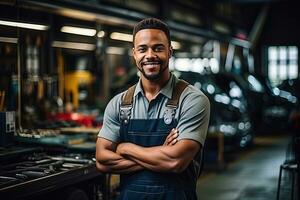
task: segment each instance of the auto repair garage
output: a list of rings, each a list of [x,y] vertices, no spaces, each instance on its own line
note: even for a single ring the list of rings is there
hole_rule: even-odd
[[[175,1],[117,0],[1,0],[0,5],[0,194],[0,199],[57,199],[78,200],[153,199],[247,200],[299,200],[299,153],[300,109],[299,50],[300,45],[299,10],[300,4],[292,0],[197,0]],[[145,81],[150,85],[160,78],[167,67],[171,75],[188,82],[188,86],[200,91],[210,101],[209,123],[203,143],[192,142],[201,148],[184,166],[189,166],[197,162],[197,173],[192,176],[195,183],[193,190],[197,197],[165,196],[127,196],[122,193],[130,181],[135,184],[136,175],[145,172],[146,176],[176,177],[185,172],[188,167],[179,172],[171,169],[160,168],[160,160],[154,160],[156,149],[176,148],[181,142],[181,119],[178,113],[178,132],[167,146],[166,135],[161,138],[161,143],[143,146],[131,140],[105,141],[113,147],[105,162],[100,155],[108,149],[99,148],[103,143],[97,141],[108,128],[108,103],[117,95],[137,83],[141,83],[141,95],[146,91]],[[163,68],[159,55],[165,51],[162,43],[148,49],[135,46],[139,32],[133,36],[133,29],[137,23],[146,18],[158,18],[168,25],[170,32],[169,40],[172,51]],[[153,167],[133,156],[118,155],[119,149],[125,143],[132,143],[142,149],[143,154],[153,150]],[[158,76],[148,78],[146,68],[140,69],[136,60],[144,51],[151,52],[150,72],[159,68]],[[142,169],[123,172],[107,165],[112,164],[116,155]],[[113,107],[123,113],[116,120],[126,124],[132,122],[131,115],[142,115],[142,110],[134,110],[131,103],[129,108]],[[165,125],[169,125],[176,114],[176,108],[163,114]],[[155,134],[145,126],[136,122],[139,130],[147,133],[146,142]],[[163,88],[151,100],[147,97],[149,106],[163,96]],[[108,168],[101,169],[99,162]]]

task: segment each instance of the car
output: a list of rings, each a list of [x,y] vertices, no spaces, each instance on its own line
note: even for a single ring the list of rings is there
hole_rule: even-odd
[[[292,95],[287,97],[289,97],[289,98],[293,100],[293,96],[297,98],[298,101],[300,98],[300,78],[295,78],[297,79],[288,79],[283,81],[278,87],[281,91],[285,91],[288,92],[287,95]],[[297,105],[299,108],[299,104]],[[297,102],[299,103],[299,101]]]
[[[211,109],[210,122],[208,132],[211,133],[219,133],[224,134],[224,150],[227,152],[245,148],[251,145],[253,141],[252,125],[247,111],[247,107],[244,101],[240,99],[236,99],[231,97],[225,92],[216,84],[213,76],[209,75],[201,75],[200,73],[194,72],[176,71],[174,72],[177,77],[186,81],[193,85],[200,90],[209,98],[211,105]]]
[[[243,75],[239,75],[227,72],[225,73],[214,74],[217,84],[223,89],[224,89],[229,96],[237,96],[232,91],[234,88],[239,87],[241,92],[241,96],[244,96],[247,103],[249,113],[253,126],[253,128],[256,134],[265,133],[284,130],[288,127],[288,121],[290,113],[297,103],[297,99],[287,97],[286,92],[273,87],[271,85],[265,77],[248,73],[244,73]]]
[[[298,105],[298,98],[288,91],[283,88],[275,87],[271,85],[270,81],[267,77],[256,75],[257,80],[259,80],[265,88],[267,96],[264,100],[263,114],[262,117],[263,121],[262,128],[271,130],[272,132],[276,131],[287,130],[289,126],[289,119],[291,118],[291,114],[297,109]]]

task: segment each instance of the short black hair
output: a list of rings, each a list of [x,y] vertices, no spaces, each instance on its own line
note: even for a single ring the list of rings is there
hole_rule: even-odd
[[[147,29],[158,29],[164,32],[168,40],[169,44],[170,45],[171,45],[170,32],[168,25],[159,19],[155,18],[146,18],[139,22],[134,26],[133,33],[133,41],[134,43],[136,33],[140,31],[140,30]]]

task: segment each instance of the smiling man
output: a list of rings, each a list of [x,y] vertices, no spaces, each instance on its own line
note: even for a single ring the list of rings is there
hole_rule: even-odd
[[[105,110],[103,126],[98,136],[96,148],[96,166],[103,173],[121,173],[121,190],[120,199],[152,199],[156,200],[175,199],[197,199],[196,192],[196,183],[200,169],[199,156],[206,137],[209,119],[210,105],[207,97],[199,90],[185,82],[176,78],[169,70],[169,60],[172,55],[172,49],[169,28],[163,21],[153,18],[141,20],[133,29],[133,54],[137,68],[141,73],[141,77],[138,83],[122,93],[117,95],[110,101]]]

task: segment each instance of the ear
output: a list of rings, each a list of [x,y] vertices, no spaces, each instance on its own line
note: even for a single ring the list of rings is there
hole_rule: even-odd
[[[173,54],[173,49],[171,45],[170,44],[169,53],[169,58],[171,58]]]
[[[132,54],[135,60],[135,48],[133,46],[132,50]]]

